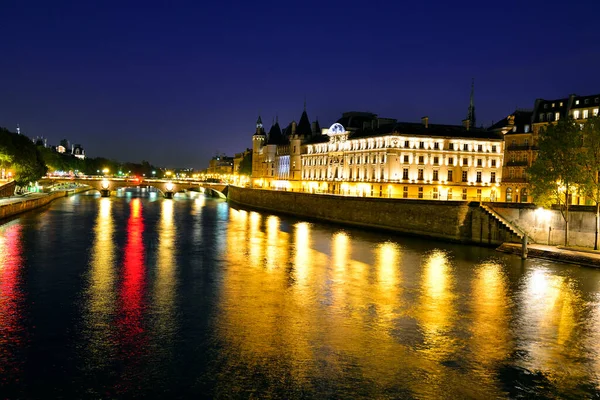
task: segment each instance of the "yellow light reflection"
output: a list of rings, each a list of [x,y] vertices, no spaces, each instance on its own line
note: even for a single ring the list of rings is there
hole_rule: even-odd
[[[161,202],[161,216],[159,228],[159,241],[157,253],[157,276],[154,289],[157,312],[158,317],[157,322],[157,327],[160,333],[158,337],[164,338],[166,343],[171,343],[167,336],[172,335],[175,329],[173,317],[175,292],[176,291],[175,272],[176,263],[175,256],[175,248],[176,226],[174,222],[174,200],[166,199]]]
[[[249,249],[250,264],[255,267],[258,267],[262,265],[263,256],[264,252],[264,234],[260,230],[261,214],[254,212],[250,212],[250,228],[248,236],[249,241],[248,245]]]
[[[455,296],[449,261],[446,253],[435,249],[426,259],[423,272],[421,308],[418,317],[422,325],[425,336],[425,342],[423,350],[427,357],[437,360],[443,360],[453,349],[453,338],[448,333],[453,325],[456,311],[453,302]]]
[[[584,346],[585,336],[580,323],[586,305],[571,278],[549,273],[543,270],[535,270],[527,277],[523,301],[526,305],[520,325],[524,329],[520,334],[526,338],[527,348],[530,355],[528,361],[530,368],[548,373],[552,376],[554,371],[559,371],[569,366],[569,375],[561,377],[561,387],[575,389],[580,381],[589,373],[585,364],[581,363],[574,363],[573,360],[585,358],[588,353]]]
[[[506,275],[502,272],[502,265],[495,262],[481,264],[476,271],[472,286],[472,308],[473,312],[472,337],[471,343],[473,356],[477,362],[476,371],[480,380],[484,380],[486,385],[496,386],[495,377],[489,375],[489,369],[507,358],[513,349],[510,325],[510,300],[508,292],[508,284]]]
[[[278,217],[272,215],[267,218],[267,227],[266,260],[266,268],[271,269],[276,268],[281,254],[282,248],[278,246],[279,232],[279,224],[280,222]]]
[[[112,317],[115,311],[116,294],[115,289],[115,251],[114,234],[115,228],[112,213],[112,202],[110,198],[99,198],[99,209],[94,230],[95,235],[91,258],[90,284],[88,290],[89,301],[88,306],[90,320],[88,325],[92,333],[90,345],[90,350],[92,357],[102,359],[112,350],[111,342],[112,330]]]
[[[307,283],[309,276],[311,263],[310,256],[310,228],[308,222],[300,222],[295,224],[295,241],[294,245],[295,249],[294,254],[295,278],[296,282],[299,287],[304,287]]]

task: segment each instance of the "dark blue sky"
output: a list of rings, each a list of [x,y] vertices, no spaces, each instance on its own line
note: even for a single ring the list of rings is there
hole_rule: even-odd
[[[13,130],[18,122],[28,136],[44,135],[54,145],[64,138],[83,145],[89,155],[139,162],[144,159],[159,165],[204,168],[216,151],[232,154],[250,146],[258,112],[268,127],[277,113],[281,123],[299,119],[306,96],[309,117],[327,127],[346,110],[368,111],[405,121],[415,121],[428,114],[432,123],[460,123],[467,113],[471,76],[476,80],[475,96],[478,125],[501,119],[517,107],[531,108],[536,97],[557,98],[573,93],[584,94],[600,93],[600,53],[598,20],[600,1],[577,2],[483,1],[351,2],[304,1],[300,2],[156,1],[52,1],[2,0],[0,7],[0,124]]]

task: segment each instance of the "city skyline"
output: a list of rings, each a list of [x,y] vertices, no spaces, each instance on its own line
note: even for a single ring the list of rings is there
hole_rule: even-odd
[[[90,157],[101,156],[139,163],[143,159],[169,167],[205,167],[216,152],[232,155],[249,147],[257,115],[261,115],[266,128],[277,115],[281,125],[300,118],[305,100],[311,121],[318,118],[323,128],[336,121],[344,111],[371,111],[382,117],[417,122],[426,114],[432,123],[458,124],[467,116],[471,81],[474,77],[477,125],[489,126],[519,108],[532,108],[536,98],[561,98],[573,93],[583,95],[600,92],[593,73],[600,58],[594,38],[593,10],[600,6],[591,2],[580,7],[558,8],[506,3],[484,10],[468,2],[457,8],[437,1],[410,5],[384,4],[367,12],[350,4],[305,2],[301,5],[226,5],[162,7],[156,1],[122,6],[55,3],[23,4],[16,2],[4,4],[3,23],[11,35],[0,46],[5,59],[0,90],[5,94],[0,101],[0,125],[14,131],[17,123],[28,137],[44,136],[54,144],[65,138],[83,145]]]

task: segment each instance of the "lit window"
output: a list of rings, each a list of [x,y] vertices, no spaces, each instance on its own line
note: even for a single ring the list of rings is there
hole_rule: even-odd
[[[448,189],[448,192],[447,199],[450,200],[452,199],[452,189]]]
[[[516,132],[517,130],[517,126],[514,126],[512,130],[512,132]]]
[[[574,119],[578,119],[580,118],[580,114],[579,110],[575,110],[573,113],[573,115]]]
[[[554,108],[555,107],[555,103],[552,103],[552,107]]]
[[[525,125],[524,128],[524,132],[527,133],[528,133],[530,129],[530,125]]]
[[[586,119],[589,117],[589,112],[586,108],[586,110],[583,110],[583,118]]]
[[[593,116],[598,116],[599,112],[599,110],[600,109],[596,108],[594,109],[593,110]]]
[[[555,114],[555,119],[557,122],[560,118],[560,114],[561,113],[557,112]]]
[[[579,105],[579,100],[576,100],[575,103],[577,105]]]
[[[563,102],[560,102],[559,105],[561,108],[563,106]]]

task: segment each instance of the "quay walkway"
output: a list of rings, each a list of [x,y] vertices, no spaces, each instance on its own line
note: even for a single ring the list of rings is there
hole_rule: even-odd
[[[539,258],[562,262],[582,265],[591,267],[600,268],[600,251],[596,251],[586,248],[575,247],[553,246],[537,244],[529,244],[527,247],[527,256],[531,258]],[[505,243],[496,249],[501,252],[521,255],[522,251],[522,245],[518,243]]]

